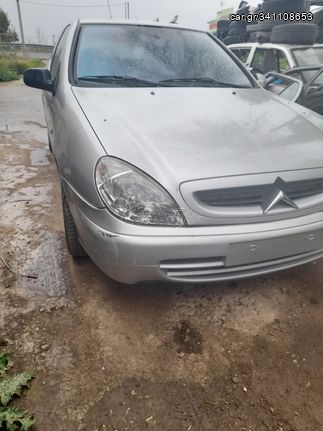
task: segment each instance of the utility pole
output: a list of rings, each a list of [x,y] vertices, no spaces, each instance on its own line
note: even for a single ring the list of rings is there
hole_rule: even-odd
[[[16,0],[17,4],[17,8],[19,21],[20,30],[22,46],[23,50],[25,49],[25,42],[23,28],[21,12],[20,7],[19,0]]]
[[[129,2],[126,2],[124,3],[125,7],[125,17],[126,19],[130,19],[130,7]]]
[[[112,18],[112,14],[110,2],[111,1],[107,0],[108,9],[109,11],[109,16],[111,20]]]

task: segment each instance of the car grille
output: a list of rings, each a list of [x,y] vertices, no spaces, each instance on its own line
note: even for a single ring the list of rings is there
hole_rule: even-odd
[[[267,190],[270,185],[262,185],[258,186],[251,186],[222,189],[212,190],[198,191],[194,193],[195,197],[201,202],[212,207],[233,207],[256,205],[261,205]],[[318,179],[298,181],[286,183],[286,192],[291,199],[295,200],[317,195],[323,193],[323,178]]]
[[[259,262],[247,265],[243,265],[230,267],[226,267],[225,262],[225,257],[210,259],[196,259],[181,261],[168,261],[160,263],[160,268],[166,277],[175,281],[188,282],[208,282],[229,280],[243,278],[247,276],[254,276],[284,269],[306,263],[317,259],[323,257],[323,249],[310,251],[300,254],[283,258],[276,259],[264,262]]]
[[[191,259],[170,261],[166,261],[162,262],[160,266],[161,270],[166,272],[168,277],[176,278],[187,277],[194,275],[201,275],[214,274],[219,268],[223,268],[225,265],[225,257],[217,257],[210,259]]]

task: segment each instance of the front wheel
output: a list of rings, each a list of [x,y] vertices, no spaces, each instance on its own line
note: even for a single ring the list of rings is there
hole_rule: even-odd
[[[80,242],[78,233],[71,213],[67,200],[63,187],[61,188],[62,196],[62,204],[64,223],[66,243],[69,251],[73,258],[77,258],[86,257],[87,255]]]

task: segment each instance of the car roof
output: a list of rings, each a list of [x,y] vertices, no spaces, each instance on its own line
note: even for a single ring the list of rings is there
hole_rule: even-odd
[[[165,23],[157,21],[132,20],[128,19],[116,19],[100,20],[82,19],[78,21],[81,25],[96,25],[94,24],[103,25],[101,24],[108,25],[120,25],[139,26],[143,26],[168,28],[175,29],[184,30],[199,31],[197,32],[208,33],[206,31],[192,27],[169,23]]]
[[[291,50],[296,49],[305,49],[311,47],[319,47],[323,48],[323,44],[303,45],[293,45],[274,43],[237,43],[239,44],[234,44],[227,46],[230,48],[249,48],[256,47],[271,48],[284,47]]]

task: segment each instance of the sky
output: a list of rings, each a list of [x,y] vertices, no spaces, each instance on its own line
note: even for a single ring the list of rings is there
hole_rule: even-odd
[[[27,43],[51,43],[60,33],[66,24],[79,18],[102,19],[109,18],[107,0],[20,0],[25,38]],[[169,22],[175,15],[179,15],[179,24],[186,25],[206,30],[208,29],[207,21],[214,19],[218,11],[222,9],[221,2],[224,8],[233,6],[237,8],[241,0],[129,0],[130,19],[154,20],[158,17],[161,22]],[[19,35],[19,29],[16,0],[0,0],[0,7],[7,13],[12,24]],[[124,0],[110,0],[112,14],[112,18],[124,18]],[[260,1],[250,0],[250,5],[256,5]],[[82,5],[91,7],[80,7]]]

